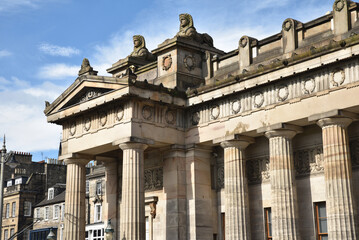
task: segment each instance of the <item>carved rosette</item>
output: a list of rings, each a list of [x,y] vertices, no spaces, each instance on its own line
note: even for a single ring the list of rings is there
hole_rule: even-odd
[[[233,100],[231,103],[231,105],[232,113],[235,114],[239,113],[241,109],[241,103],[240,99],[235,99],[237,100]]]
[[[154,110],[152,106],[146,105],[142,108],[142,115],[145,120],[151,120],[152,118],[153,112]]]
[[[309,78],[305,80],[302,83],[302,92],[305,94],[310,94],[314,92],[315,88],[315,80],[311,78]]]
[[[294,163],[297,176],[298,175],[306,175],[312,173],[324,172],[324,164],[323,151],[322,146],[315,146],[317,147],[311,148],[298,150],[293,152],[294,159]]]
[[[173,125],[176,121],[176,112],[173,110],[168,109],[165,114],[165,119],[167,124],[169,124]]]
[[[247,36],[243,36],[243,38],[242,36],[239,42],[240,47],[244,48],[248,44],[248,40],[249,41]]]
[[[74,136],[76,132],[76,122],[72,122],[70,126],[69,132],[71,136]]]
[[[171,54],[169,54],[165,56],[162,59],[162,69],[166,71],[170,69],[172,65],[172,59]]]
[[[192,114],[191,119],[192,125],[197,125],[199,123],[200,119],[200,112],[198,111],[193,113]]]
[[[334,6],[333,6],[335,10],[336,11],[340,12],[345,6],[345,1],[343,0],[337,0],[334,2]]]
[[[89,90],[80,98],[79,103],[80,103],[90,100],[99,96],[103,93],[102,92],[98,90],[92,89],[90,90]]]
[[[100,112],[99,117],[99,122],[102,127],[106,125],[107,121],[107,116],[106,112]]]
[[[289,94],[289,91],[287,86],[286,85],[283,85],[279,86],[279,87],[277,91],[277,97],[278,101],[284,101],[288,98]]]
[[[121,121],[123,119],[124,113],[124,108],[121,106],[119,106],[116,110],[116,119],[117,121]]]
[[[286,31],[289,31],[293,26],[292,20],[291,19],[287,19],[283,22],[282,27],[282,29]]]
[[[264,102],[264,96],[262,92],[258,92],[254,94],[253,99],[253,103],[255,108],[258,108],[262,106]]]
[[[331,74],[331,84],[336,87],[342,85],[344,83],[345,77],[345,73],[343,69],[337,68],[339,69],[334,70]]]
[[[145,185],[144,187],[145,191],[149,191],[160,190],[163,188],[163,169],[162,167],[158,167],[160,168],[146,169],[144,175],[145,181]]]
[[[86,117],[84,120],[83,126],[85,131],[89,131],[91,127],[91,117]]]
[[[215,120],[219,117],[220,111],[220,107],[217,105],[213,105],[215,106],[212,106],[210,111],[211,113],[211,119]]]
[[[195,57],[194,57],[190,55],[189,55],[184,58],[184,63],[185,67],[189,70],[187,71],[191,71],[195,68],[196,64],[196,60]]]

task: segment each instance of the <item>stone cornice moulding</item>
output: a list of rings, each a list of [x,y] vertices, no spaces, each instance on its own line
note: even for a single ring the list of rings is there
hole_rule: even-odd
[[[334,117],[341,118],[349,118],[353,120],[354,121],[359,119],[359,115],[355,113],[343,110],[337,109],[335,110],[334,110],[326,112],[313,115],[308,117],[308,122],[313,123],[321,119],[328,118],[336,118]]]
[[[296,134],[301,133],[303,132],[303,128],[299,126],[285,123],[278,123],[276,124],[275,124],[257,129],[257,133],[264,133],[264,134],[268,139],[274,137],[282,136],[290,139],[294,137]]]
[[[129,137],[122,138],[113,142],[112,143],[113,146],[120,146],[121,150],[123,147],[127,149],[126,144],[130,145],[131,144],[142,144],[147,146],[150,145],[154,145],[155,143],[155,141],[151,139],[138,138],[138,137],[131,136]],[[132,147],[127,147],[130,148]]]

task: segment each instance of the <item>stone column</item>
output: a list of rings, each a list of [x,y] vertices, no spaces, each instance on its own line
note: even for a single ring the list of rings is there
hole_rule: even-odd
[[[117,195],[118,187],[117,189],[118,183],[118,173],[117,175],[118,169],[118,162],[117,160],[113,160],[111,161],[104,161],[105,169],[105,194],[106,198],[103,211],[103,219],[106,225],[109,219],[111,219],[111,223],[115,230],[116,228],[117,230],[117,206],[118,198],[117,200],[118,193]],[[116,239],[116,235],[117,231],[114,231],[114,239]]]
[[[123,143],[119,145],[123,152],[122,194],[120,224],[120,231],[119,239],[124,240],[141,240],[145,239],[145,212],[144,189],[144,151],[147,147],[147,144],[137,143]]]
[[[353,240],[357,239],[358,229],[355,221],[356,211],[356,205],[354,201],[353,190],[351,161],[349,151],[349,144],[347,130],[347,126],[352,122],[351,118],[343,117],[321,118],[317,123],[322,129],[324,163],[326,191],[326,203],[328,226],[328,236],[330,240],[344,239]]]
[[[253,140],[248,138],[244,138],[240,140],[225,141],[220,144],[224,149],[224,172],[225,206],[225,239],[249,240],[251,239],[250,228],[249,201],[248,203],[248,185],[246,173],[246,162],[243,155],[244,154],[244,150]]]
[[[64,218],[65,230],[65,240],[81,239],[85,239],[85,225],[86,217],[85,194],[86,188],[86,174],[85,165],[90,161],[83,159],[66,159],[65,161],[67,165],[66,191],[65,198],[65,214]]]
[[[271,199],[272,199],[271,207],[272,215],[272,234],[273,240],[295,240],[300,239],[298,228],[298,219],[297,198],[295,176],[293,156],[292,145],[292,138],[296,135],[297,131],[286,129],[280,129],[276,130],[271,130],[266,132],[265,135],[269,140],[270,164]]]

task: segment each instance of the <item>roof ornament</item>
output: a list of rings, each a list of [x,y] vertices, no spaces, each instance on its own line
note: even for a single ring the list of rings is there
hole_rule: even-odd
[[[89,60],[86,58],[84,58],[81,65],[81,68],[78,74],[79,76],[84,75],[97,75],[98,72],[93,70],[93,69],[90,64]]]
[[[146,47],[145,40],[143,36],[141,35],[135,35],[134,34],[133,39],[134,48],[132,52],[129,56],[131,57],[140,58],[148,61],[152,61],[156,60],[156,57],[151,53],[150,53]]]

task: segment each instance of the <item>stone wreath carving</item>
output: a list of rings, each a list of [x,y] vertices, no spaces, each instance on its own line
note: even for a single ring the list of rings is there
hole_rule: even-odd
[[[172,65],[172,59],[171,54],[169,54],[165,56],[162,59],[162,69],[166,71],[170,69]]]
[[[315,80],[310,78],[302,82],[302,92],[305,94],[310,94],[314,92],[315,86]]]
[[[121,121],[123,119],[124,113],[124,108],[121,106],[119,106],[116,111],[116,119],[117,121]]]
[[[192,120],[192,125],[197,125],[199,123],[200,119],[200,114],[197,110],[197,112],[192,113],[191,122]]]
[[[244,46],[245,48],[248,42],[248,38],[245,36],[244,36],[240,39],[239,43],[240,47],[244,48]]]
[[[345,73],[343,69],[337,69],[333,71],[331,75],[331,81],[332,85],[336,87],[343,84],[343,83],[345,79]]]
[[[167,123],[173,125],[175,123],[176,119],[176,114],[174,110],[167,110],[165,114],[165,119]]]
[[[293,24],[291,20],[292,19],[287,19],[283,22],[282,27],[282,29],[286,31],[288,31],[292,28]]]
[[[334,3],[334,9],[339,12],[344,8],[345,4],[344,0],[336,0]]]
[[[215,105],[211,107],[211,118],[214,120],[218,118],[220,113],[220,109],[218,105]]]
[[[91,127],[91,119],[92,118],[88,117],[84,120],[84,129],[85,131],[89,131]]]
[[[192,56],[189,55],[185,57],[184,60],[184,64],[186,68],[190,71],[194,69],[196,64],[196,59]]]
[[[283,85],[279,87],[277,91],[277,97],[278,101],[284,101],[288,98],[289,94],[289,91],[287,86],[285,85]]]
[[[233,114],[238,114],[236,113],[240,112],[241,108],[241,103],[239,99],[235,99],[237,100],[232,101],[231,106]]]
[[[76,131],[76,124],[74,121],[72,124],[71,122],[70,129],[70,135],[73,136],[75,135]]]
[[[150,105],[145,105],[142,110],[142,115],[145,120],[151,120],[153,113],[153,107],[149,106]]]
[[[254,99],[253,97],[254,101],[253,99],[254,103],[254,107],[258,108],[262,106],[264,102],[264,97],[262,92],[258,92],[254,94]]]
[[[105,112],[101,112],[99,115],[100,125],[103,126],[106,124],[107,120],[107,114]]]

